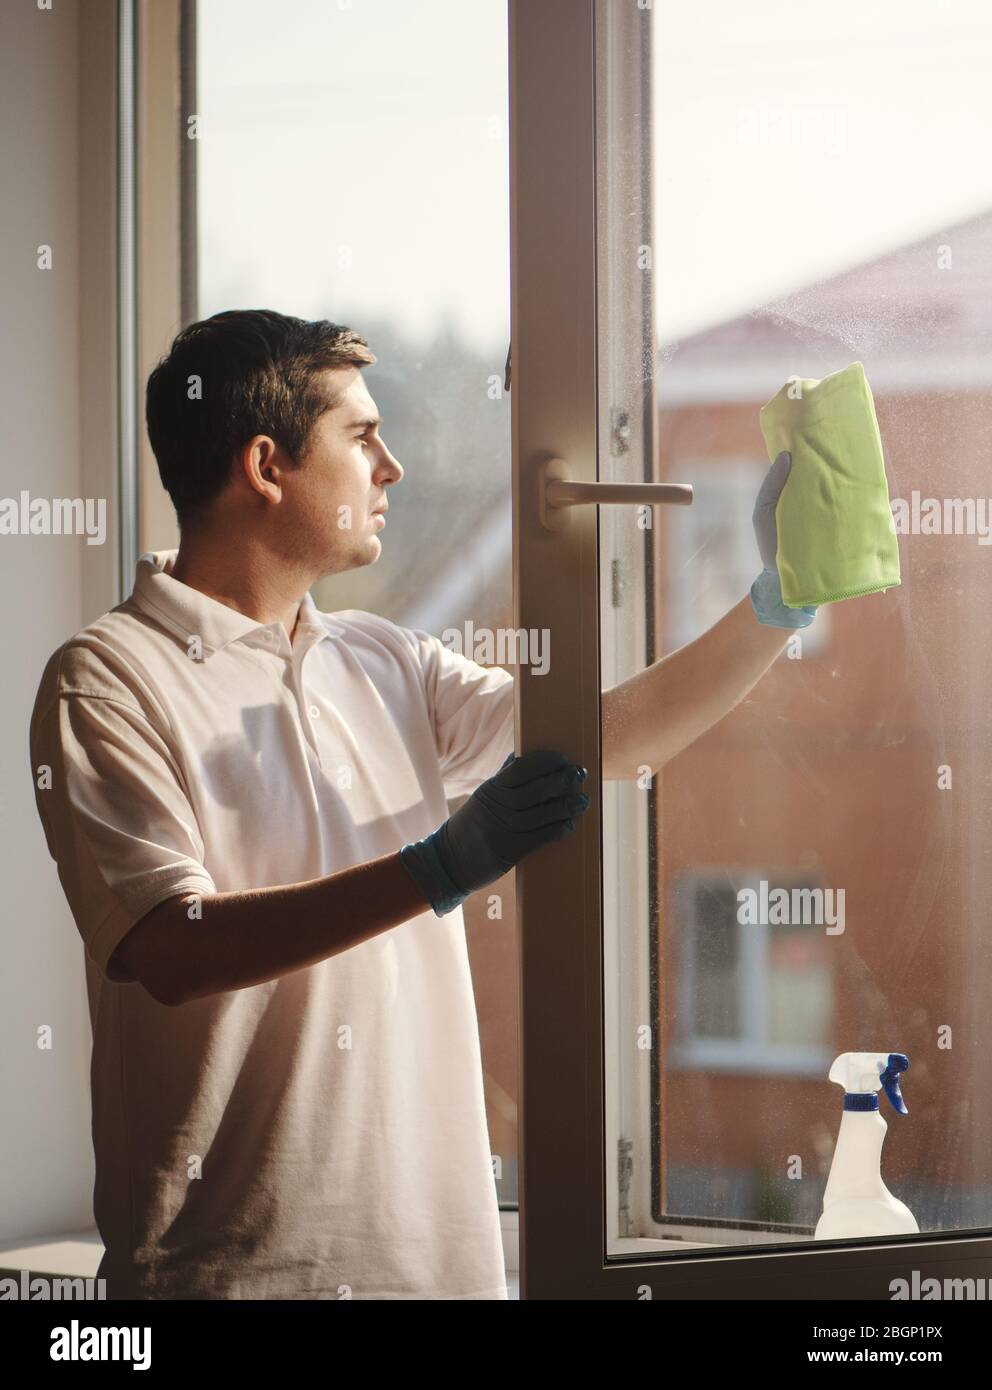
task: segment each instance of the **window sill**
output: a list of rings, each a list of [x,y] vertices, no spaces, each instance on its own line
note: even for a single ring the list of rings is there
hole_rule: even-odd
[[[95,1279],[104,1248],[99,1232],[95,1229],[63,1235],[53,1235],[20,1241],[16,1244],[0,1246],[0,1274],[4,1277],[18,1277],[21,1270],[28,1270],[33,1274]]]

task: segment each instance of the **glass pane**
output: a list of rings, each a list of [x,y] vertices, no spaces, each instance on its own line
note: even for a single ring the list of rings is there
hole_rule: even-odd
[[[834,1058],[846,1052],[907,1053],[904,1117],[883,1096],[882,1180],[928,1233],[992,1225],[992,1121],[982,1100],[991,1037],[986,912],[992,783],[983,771],[992,729],[986,708],[992,643],[983,585],[992,521],[986,443],[992,424],[990,321],[992,90],[986,80],[987,7],[980,0],[840,9],[829,16],[769,0],[711,15],[704,8],[653,6],[653,152],[638,165],[636,110],[642,46],[633,40],[601,68],[600,101],[615,139],[604,155],[610,196],[601,199],[601,273],[618,303],[602,317],[600,478],[692,483],[693,506],[656,508],[648,526],[633,507],[600,511],[604,690],[695,641],[746,597],[761,566],[750,514],[769,463],[757,413],[792,378],[820,378],[860,361],[874,396],[902,565],[900,587],[823,606],[744,699],[650,778],[604,784],[604,884],[608,1082],[619,1193],[607,1192],[610,1253],[639,1250],[812,1240],[842,1116],[843,1089],[827,1079]],[[617,448],[616,418],[649,416],[637,447]],[[652,317],[653,380],[628,346]],[[655,217],[647,238],[635,213],[647,183]],[[734,654],[696,677],[699,692],[733,668]],[[777,890],[789,904],[780,919],[767,905]]]
[[[198,318],[229,308],[268,308],[349,325],[365,336],[379,361],[363,373],[383,420],[382,434],[406,473],[391,490],[388,526],[377,563],[320,581],[313,596],[322,610],[363,609],[432,633],[485,665],[507,648],[482,646],[479,636],[512,628],[510,414],[503,380],[509,341],[508,87],[506,0],[280,0],[198,0]],[[480,1026],[491,1145],[500,1199],[516,1203],[516,972],[513,875],[495,885],[502,917],[493,919],[482,894],[464,907]]]

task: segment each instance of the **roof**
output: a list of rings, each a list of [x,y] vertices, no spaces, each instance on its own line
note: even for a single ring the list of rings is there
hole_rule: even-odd
[[[941,227],[917,241],[786,294],[753,311],[660,347],[656,386],[658,404],[664,407],[693,402],[764,402],[792,375],[819,378],[860,359],[876,394],[950,393],[992,387],[992,213],[984,212],[955,226]]]

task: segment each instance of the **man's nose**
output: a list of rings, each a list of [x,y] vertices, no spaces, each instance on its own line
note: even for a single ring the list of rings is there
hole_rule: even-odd
[[[389,477],[393,481],[399,481],[404,475],[404,469],[397,459],[393,456],[387,446],[383,443],[384,464]]]

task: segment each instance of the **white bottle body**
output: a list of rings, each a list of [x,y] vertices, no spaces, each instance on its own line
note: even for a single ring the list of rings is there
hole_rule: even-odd
[[[919,1232],[919,1227],[911,1211],[888,1191],[881,1179],[881,1150],[888,1126],[878,1111],[856,1111],[844,1110],[824,1198],[823,1212],[816,1228],[815,1239],[837,1239]]]

